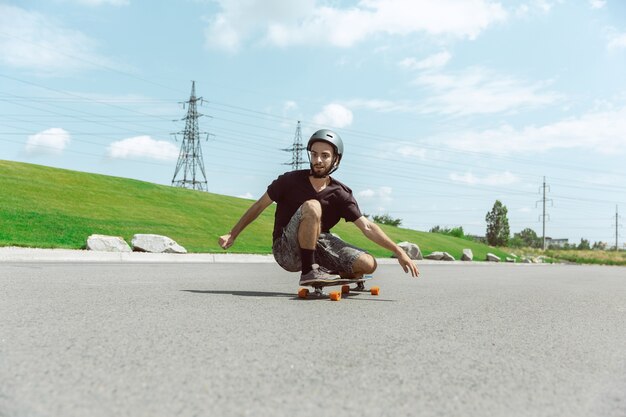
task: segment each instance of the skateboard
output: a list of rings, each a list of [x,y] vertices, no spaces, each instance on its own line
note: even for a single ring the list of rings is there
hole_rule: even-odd
[[[331,301],[340,301],[343,295],[349,294],[352,291],[357,291],[362,292],[369,291],[371,295],[379,295],[380,289],[378,286],[372,286],[368,291],[365,287],[364,282],[373,278],[373,275],[365,275],[361,278],[357,279],[341,279],[331,282],[315,282],[305,285],[314,289],[313,293],[307,288],[300,288],[298,292],[298,297],[303,299],[307,298],[310,294],[319,298],[328,295]],[[328,294],[323,291],[324,287],[338,286],[341,285],[341,291],[332,291]],[[352,284],[357,284],[354,288],[349,287]]]

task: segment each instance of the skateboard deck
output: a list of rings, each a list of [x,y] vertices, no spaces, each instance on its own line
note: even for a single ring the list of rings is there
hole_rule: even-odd
[[[351,291],[369,291],[373,295],[379,295],[380,290],[378,286],[372,287],[368,290],[365,289],[364,282],[373,278],[373,275],[365,275],[361,278],[355,279],[340,279],[330,282],[314,282],[301,286],[304,287],[312,287],[314,290],[312,294],[308,288],[300,288],[298,294],[298,298],[307,298],[310,294],[317,297],[320,297],[328,295],[332,301],[337,301],[341,300],[343,294],[349,294]],[[323,288],[332,286],[342,286],[341,291],[332,291],[327,294],[323,291]],[[352,284],[357,284],[354,288],[349,287]]]

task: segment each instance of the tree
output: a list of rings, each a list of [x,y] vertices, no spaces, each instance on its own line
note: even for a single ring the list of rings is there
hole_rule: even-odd
[[[491,211],[487,213],[485,219],[487,223],[486,238],[489,245],[496,246],[507,246],[510,233],[509,224],[507,216],[508,209],[497,199]]]
[[[593,250],[603,250],[601,251],[607,250],[607,246],[608,246],[606,242],[598,241],[596,243],[595,241],[592,247]]]
[[[445,233],[445,229],[438,225],[437,225],[433,227],[428,231],[431,233]]]
[[[581,239],[580,243],[577,248],[579,250],[589,250],[591,249],[589,240],[582,238]]]
[[[388,214],[385,214],[381,215],[375,215],[372,217],[374,222],[377,223],[387,225],[396,226],[396,227],[401,225],[402,219],[395,219],[391,218]]]
[[[431,228],[429,232],[432,233],[438,233],[455,237],[462,238],[466,238],[464,231],[462,226],[452,228],[444,227],[438,225],[436,226]]]
[[[538,237],[535,231],[529,228],[525,228],[520,232],[514,234],[514,239],[519,238],[520,244],[521,242],[521,247],[542,248],[542,239]]]

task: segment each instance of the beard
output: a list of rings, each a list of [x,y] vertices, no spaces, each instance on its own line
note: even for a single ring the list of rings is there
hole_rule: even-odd
[[[310,169],[311,175],[315,178],[327,178],[332,168],[332,166],[322,170],[318,169],[324,167],[317,167],[317,169],[312,164]]]

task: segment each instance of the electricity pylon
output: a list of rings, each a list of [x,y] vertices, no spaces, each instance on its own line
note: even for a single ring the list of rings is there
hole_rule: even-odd
[[[546,248],[546,236],[545,232],[546,226],[546,217],[549,218],[549,214],[546,214],[546,202],[549,202],[548,201],[552,203],[552,199],[546,199],[546,187],[549,191],[549,186],[546,185],[546,180],[544,175],[543,180],[543,199],[537,202],[537,203],[542,202],[543,204],[543,214],[538,217],[543,220],[542,244],[542,248],[545,252]]]
[[[173,179],[172,180],[172,186],[187,188],[203,191],[208,191],[205,171],[200,140],[200,134],[198,126],[198,118],[204,115],[197,113],[197,101],[204,102],[202,97],[197,98],[195,94],[195,81],[192,81],[192,85],[191,94],[189,100],[182,103],[188,105],[187,115],[181,120],[185,120],[185,126],[184,131],[178,133],[183,135],[183,139]]]
[[[302,153],[303,150],[306,150],[306,148],[302,143],[301,127],[301,123],[302,122],[298,121],[293,144],[291,148],[287,148],[282,150],[285,151],[292,152],[292,161],[284,164],[285,165],[291,165],[293,171],[302,169],[303,162]]]

